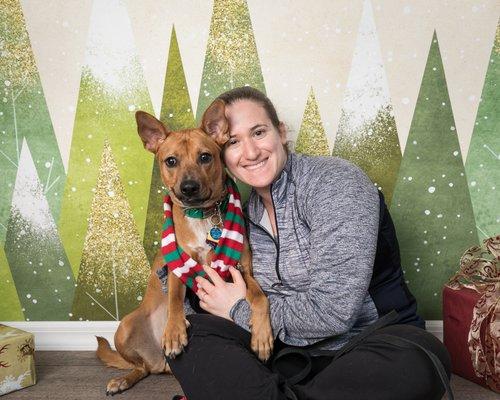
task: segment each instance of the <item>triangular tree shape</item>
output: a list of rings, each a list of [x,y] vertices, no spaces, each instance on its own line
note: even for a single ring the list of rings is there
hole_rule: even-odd
[[[384,193],[387,203],[390,204],[401,160],[401,151],[382,58],[371,4],[369,0],[365,0],[353,59],[344,97],[339,125],[332,155],[348,159],[363,169],[379,189]]]
[[[6,238],[5,251],[26,320],[68,320],[74,293],[74,281],[72,271],[58,234],[57,227],[44,194],[44,190],[39,180],[33,160],[27,145],[24,140],[20,157],[20,167],[17,174]]]
[[[211,22],[197,108],[197,117],[198,123],[207,106],[220,94],[230,89],[246,85],[252,86],[260,90],[265,91],[263,78],[248,7],[246,0],[214,0],[213,12]]]
[[[57,221],[59,217],[61,201],[65,180],[65,173],[59,149],[46,103],[38,71],[32,50],[21,6],[18,0],[9,0],[0,6],[0,23],[2,34],[0,73],[0,84],[3,101],[0,101],[0,243],[4,242],[17,169],[19,165],[22,142],[24,137],[31,149],[38,175],[53,216]]]
[[[68,176],[59,223],[66,250],[77,277],[85,234],[87,230],[91,202],[97,179],[100,159],[106,137],[112,148],[134,216],[134,222],[142,235],[144,230],[153,159],[144,150],[141,142],[137,137],[136,124],[134,115],[136,110],[141,109],[151,112],[152,108],[147,88],[136,53],[129,19],[124,3],[118,0],[94,1],[91,15],[87,48],[82,74],[69,162]]]
[[[213,12],[211,22],[203,71],[196,115],[199,123],[206,108],[220,94],[233,88],[248,85],[260,90],[265,93],[265,87],[248,7],[246,0],[214,0]],[[237,182],[244,202],[248,196],[249,192],[249,186]]]
[[[496,34],[480,102],[466,162],[466,170],[478,235],[481,239],[500,234],[500,170],[499,166],[500,154],[500,114],[499,110],[500,98],[500,24],[498,24]]]
[[[322,156],[326,156],[330,154],[330,151],[325,133],[316,99],[312,88],[311,88],[304,112],[304,113],[295,148],[295,152],[312,155]]]
[[[136,308],[141,302],[150,271],[146,256],[135,224],[134,219],[110,146],[106,140],[102,156],[96,188],[92,202],[87,233],[85,240],[73,307],[72,320],[118,320]]]
[[[0,303],[0,321],[13,321],[24,320],[24,316],[21,307],[17,292],[9,266],[4,251],[3,246],[0,246],[0,292],[2,295],[2,300]]]
[[[426,319],[442,319],[441,310],[441,292],[443,285],[458,268],[460,257],[467,248],[478,243],[471,202],[463,166],[462,159],[437,38],[434,33],[410,130],[392,203],[391,210],[398,236],[401,251],[402,263],[409,284],[418,301],[420,314]]]
[[[188,91],[174,26],[171,35],[169,54],[166,71],[164,89],[160,120],[171,130],[177,130],[195,127],[195,121]],[[160,244],[161,230],[163,222],[163,198],[166,189],[163,185],[160,175],[158,164],[155,159],[153,168],[149,198],[148,210],[144,235],[144,246],[149,262],[152,263]]]

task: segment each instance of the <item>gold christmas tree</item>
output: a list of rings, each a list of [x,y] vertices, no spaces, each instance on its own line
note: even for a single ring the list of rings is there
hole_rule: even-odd
[[[101,161],[97,183],[94,193],[88,227],[84,245],[73,309],[72,320],[118,320],[138,306],[142,299],[149,273],[149,266],[118,171],[112,155],[111,147],[106,140]]]
[[[295,152],[311,155],[324,156],[330,155],[330,151],[321,118],[319,110],[313,89],[311,88],[304,112],[303,118],[295,147]]]

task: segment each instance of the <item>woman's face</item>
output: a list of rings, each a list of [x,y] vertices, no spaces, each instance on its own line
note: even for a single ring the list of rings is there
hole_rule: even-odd
[[[286,142],[286,129],[281,122],[279,130],[273,125],[266,111],[261,104],[250,100],[238,100],[226,107],[225,114],[229,122],[230,132],[230,138],[225,147],[224,158],[226,165],[230,172],[238,179],[257,189],[267,189],[284,167],[287,155],[283,146]]]

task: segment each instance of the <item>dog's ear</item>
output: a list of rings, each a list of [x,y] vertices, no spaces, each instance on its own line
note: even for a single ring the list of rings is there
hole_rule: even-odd
[[[225,105],[224,101],[220,99],[216,99],[206,110],[203,115],[202,119],[201,128],[203,130],[215,140],[219,145],[223,146],[229,139],[229,126],[227,118],[225,116]]]
[[[157,119],[153,116],[143,111],[137,111],[135,114],[137,125],[138,133],[144,145],[144,148],[153,153],[156,153],[160,145],[166,138],[169,132],[162,122]]]

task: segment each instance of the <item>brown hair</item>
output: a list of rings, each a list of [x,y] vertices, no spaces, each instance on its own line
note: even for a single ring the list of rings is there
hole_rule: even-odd
[[[262,92],[252,87],[248,86],[244,86],[230,90],[219,95],[217,99],[223,100],[226,105],[229,105],[239,100],[248,100],[253,101],[262,105],[275,128],[279,130],[280,122],[276,110],[274,106],[267,96]]]

